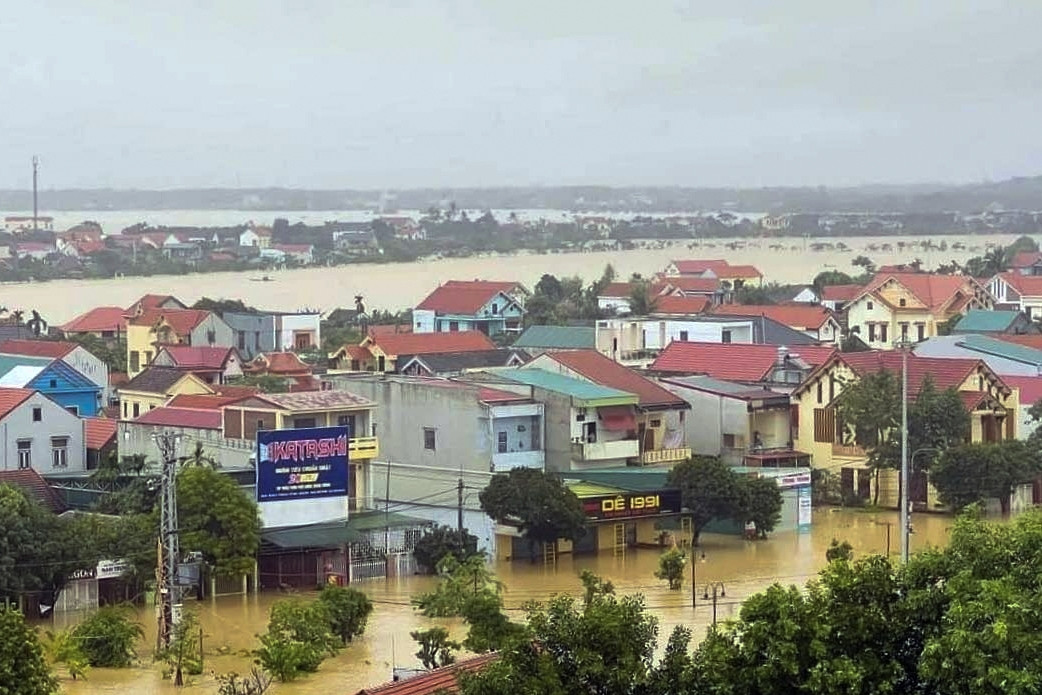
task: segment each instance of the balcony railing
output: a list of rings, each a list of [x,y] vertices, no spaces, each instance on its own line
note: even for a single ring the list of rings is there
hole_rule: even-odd
[[[572,446],[572,453],[575,458],[582,461],[593,461],[615,459],[625,459],[634,458],[639,455],[639,444],[637,439],[594,442],[575,442]]]
[[[677,448],[650,450],[643,452],[640,456],[640,461],[641,465],[645,465],[669,463],[674,463],[687,460],[691,455],[691,448]]]
[[[857,458],[866,457],[866,452],[862,447],[855,445],[847,445],[834,443],[832,446],[832,452],[833,456]]]
[[[349,460],[362,459],[372,459],[379,455],[379,445],[377,437],[355,437],[349,439]]]
[[[497,452],[492,454],[493,472],[508,471],[517,467],[543,469],[545,462],[545,456],[543,450],[526,450],[528,451],[508,452]]]

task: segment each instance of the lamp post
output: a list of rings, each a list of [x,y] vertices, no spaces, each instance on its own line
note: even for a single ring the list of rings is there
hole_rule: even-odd
[[[692,556],[691,567],[692,593],[691,597],[692,603],[692,609],[696,608],[697,584],[695,567],[699,560],[704,563],[706,560],[706,556],[704,552],[700,553],[700,558],[696,558],[693,537],[692,542]]]
[[[717,622],[717,600],[718,596],[722,598],[726,597],[725,588],[723,582],[712,582],[703,587],[704,592],[703,595],[704,600],[708,600],[711,598],[713,607],[712,622],[714,627]],[[712,593],[710,598],[710,589]]]
[[[902,561],[907,562],[910,549],[911,519],[910,507],[909,511],[903,521],[902,532]],[[909,458],[909,467],[914,469],[914,461],[919,454],[928,452],[939,453],[939,449],[935,447],[921,447],[913,452]],[[906,487],[902,492],[902,501],[908,503],[909,494]],[[906,485],[911,481],[905,480],[902,485]]]

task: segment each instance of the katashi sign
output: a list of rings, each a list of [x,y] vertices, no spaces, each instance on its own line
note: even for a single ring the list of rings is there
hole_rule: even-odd
[[[348,426],[261,431],[257,433],[257,502],[268,502],[348,495]]]
[[[580,500],[586,517],[592,520],[619,519],[626,519],[653,516],[677,514],[681,512],[681,494],[679,490],[661,490],[652,492],[630,493],[584,498]]]

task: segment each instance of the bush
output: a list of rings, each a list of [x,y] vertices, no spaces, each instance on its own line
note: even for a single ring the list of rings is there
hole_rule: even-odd
[[[108,606],[100,609],[74,628],[72,634],[74,638],[78,640],[83,653],[91,667],[129,667],[136,656],[135,642],[144,635],[141,625],[133,621],[130,609],[125,606]]]
[[[339,648],[341,641],[330,632],[329,617],[324,606],[318,602],[309,603],[298,599],[276,601],[272,607],[267,633],[259,638],[262,646],[255,653],[261,665],[281,681],[291,681],[302,673],[315,672],[323,660]]]
[[[452,652],[460,649],[460,644],[450,640],[448,631],[442,627],[434,627],[427,630],[410,632],[410,636],[419,644],[420,648],[415,654],[427,670],[446,666],[454,663],[455,658]]]
[[[320,594],[319,601],[325,609],[331,633],[342,639],[342,643],[346,644],[356,636],[364,633],[368,618],[373,610],[373,605],[369,598],[362,592],[355,589],[336,586],[325,586]]]
[[[656,578],[668,581],[670,590],[677,590],[681,589],[683,583],[684,571],[686,564],[686,553],[678,548],[672,548],[661,555],[659,561],[659,567],[654,573]]]
[[[179,621],[177,625],[173,627],[169,646],[157,654],[157,658],[162,659],[168,665],[168,669],[164,671],[164,677],[171,677],[175,685],[183,685],[183,674],[198,675],[203,672],[203,658],[200,640],[200,626],[196,613],[192,609],[184,608]]]
[[[27,624],[23,615],[15,609],[0,605],[0,692],[11,695],[50,695],[58,691],[58,682],[53,676],[45,661],[35,630]]]
[[[434,526],[424,533],[416,544],[413,553],[418,564],[426,574],[435,574],[438,563],[447,555],[452,555],[458,562],[463,563],[469,557],[477,554],[477,538],[465,530],[461,532],[448,526]]]

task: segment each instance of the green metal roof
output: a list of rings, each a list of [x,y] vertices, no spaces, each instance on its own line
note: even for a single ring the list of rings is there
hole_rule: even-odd
[[[46,358],[16,355],[0,355],[0,376],[5,375],[16,367],[23,366],[45,367],[55,360],[51,358]]]
[[[954,327],[953,332],[958,333],[975,333],[998,332],[1006,330],[1019,316],[1019,312],[1006,310],[990,310],[972,309],[967,312]]]
[[[510,347],[520,348],[582,349],[595,347],[595,331],[594,327],[578,326],[537,325],[528,327]]]
[[[559,475],[566,480],[584,481],[598,485],[607,486],[627,491],[639,492],[659,490],[667,488],[668,471],[660,469],[653,470],[635,467],[628,468],[595,469],[579,471],[564,472]]]
[[[969,334],[960,337],[957,344],[969,349],[986,354],[1033,365],[1042,365],[1042,350],[1037,349],[1015,343],[1011,343],[982,335]]]
[[[333,548],[345,544],[361,540],[365,531],[396,527],[428,525],[429,521],[393,512],[371,510],[352,514],[349,520],[328,522],[285,528],[263,530],[261,534],[262,540],[280,548]]]
[[[497,376],[516,382],[566,395],[577,401],[579,405],[594,407],[613,405],[638,404],[638,396],[634,394],[537,368],[525,368],[497,372]]]

